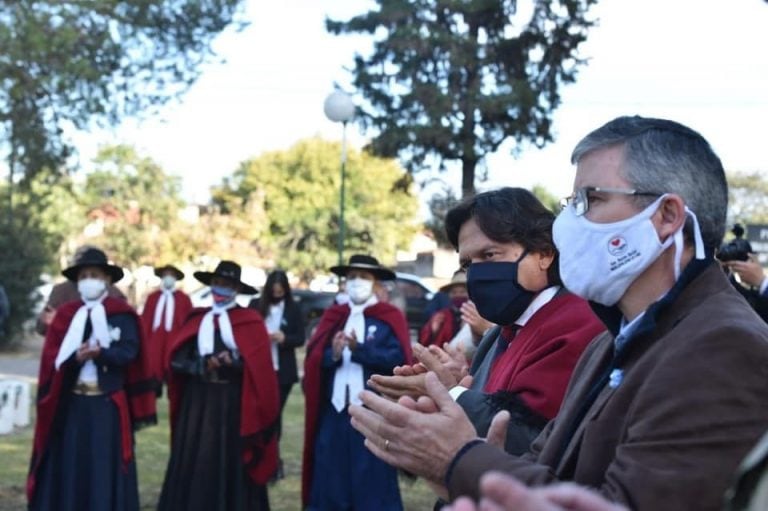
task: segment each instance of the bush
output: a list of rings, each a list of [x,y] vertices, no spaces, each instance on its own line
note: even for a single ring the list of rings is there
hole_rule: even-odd
[[[7,348],[20,339],[23,324],[32,317],[36,299],[35,289],[40,283],[40,276],[48,261],[49,252],[46,247],[44,232],[26,212],[17,208],[9,219],[7,207],[4,212],[6,216],[0,222],[0,238],[2,245],[0,252],[0,285],[4,288],[9,306],[8,314],[0,327],[0,349]]]

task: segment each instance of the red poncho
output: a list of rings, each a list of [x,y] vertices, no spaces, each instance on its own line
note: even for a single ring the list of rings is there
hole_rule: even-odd
[[[453,309],[449,307],[435,312],[421,329],[419,336],[419,343],[425,346],[434,345],[441,348],[452,339],[458,331],[455,327]],[[437,315],[443,315],[443,320],[438,332],[432,333],[432,322]]]
[[[568,293],[555,297],[535,313],[524,326],[518,330],[508,349],[494,361],[483,392],[490,393],[506,391],[518,394],[528,407],[550,420],[557,414],[573,369],[585,348],[597,335],[605,330],[605,326],[594,314],[586,301],[572,294]]]
[[[27,495],[30,502],[35,492],[36,475],[48,444],[56,415],[61,412],[59,404],[62,393],[71,389],[64,389],[64,371],[80,370],[80,366],[67,361],[57,371],[54,364],[64,337],[75,314],[83,304],[81,301],[71,301],[59,307],[52,323],[48,328],[41,356],[38,384],[37,412],[31,464],[27,482]],[[110,395],[118,410],[121,420],[122,461],[126,463],[132,459],[133,453],[132,427],[156,423],[156,413],[155,390],[157,382],[151,378],[146,343],[141,330],[140,320],[134,309],[124,300],[107,296],[103,302],[107,317],[117,314],[130,314],[135,318],[139,342],[139,355],[126,369],[124,377],[124,389]]]
[[[311,487],[311,481],[314,462],[314,446],[321,405],[322,360],[324,351],[333,338],[334,334],[343,328],[350,313],[349,305],[333,305],[325,311],[312,337],[307,345],[303,385],[305,396],[305,436],[303,456],[302,483],[302,499],[305,507],[308,504]],[[399,309],[387,303],[380,302],[364,309],[364,316],[377,319],[389,325],[395,334],[403,350],[406,364],[412,364],[412,354],[409,331],[404,315]]]
[[[241,392],[240,434],[242,442],[242,461],[251,479],[258,484],[266,484],[276,471],[278,458],[278,442],[276,425],[280,411],[279,393],[276,375],[272,363],[270,341],[261,315],[256,310],[236,307],[228,311],[236,346],[244,362]],[[168,393],[170,401],[171,434],[173,434],[184,393],[186,376],[170,371],[170,363],[175,352],[188,342],[196,342],[201,321],[210,308],[195,308],[188,316],[181,328],[172,338],[165,357],[165,366],[168,371]]]
[[[173,291],[174,301],[174,311],[171,332],[165,330],[164,310],[160,326],[154,331],[152,329],[155,313],[162,290],[156,290],[147,297],[141,316],[143,331],[148,345],[151,375],[160,382],[166,378],[164,362],[166,349],[173,334],[179,329],[188,314],[192,309],[191,299],[183,292],[178,290]]]

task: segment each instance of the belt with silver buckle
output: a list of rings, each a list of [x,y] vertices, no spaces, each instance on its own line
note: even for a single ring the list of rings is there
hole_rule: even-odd
[[[78,381],[75,385],[72,392],[78,395],[93,396],[102,395],[103,391],[99,387],[97,382],[90,382]]]

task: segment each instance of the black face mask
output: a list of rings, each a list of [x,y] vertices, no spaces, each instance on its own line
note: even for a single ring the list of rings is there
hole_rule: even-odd
[[[272,296],[271,298],[270,296],[269,302],[274,305],[278,305],[282,300],[283,302],[284,296],[276,297],[278,296]]]
[[[524,252],[517,262],[488,262],[474,263],[469,266],[467,273],[467,284],[470,299],[474,302],[481,317],[501,326],[505,326],[513,324],[527,308],[533,300],[535,293],[525,289],[518,283],[518,264],[528,252]]]

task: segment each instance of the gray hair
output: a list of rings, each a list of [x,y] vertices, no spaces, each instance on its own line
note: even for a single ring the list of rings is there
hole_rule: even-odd
[[[623,176],[635,190],[663,193],[674,193],[682,197],[687,207],[696,214],[702,234],[704,245],[710,249],[719,247],[724,237],[728,196],[727,184],[722,163],[709,144],[699,133],[679,123],[662,119],[624,116],[617,118],[590,133],[577,144],[571,156],[572,163],[576,164],[586,154],[595,150],[620,144],[624,146]],[[690,217],[686,223],[686,233],[692,233]]]

